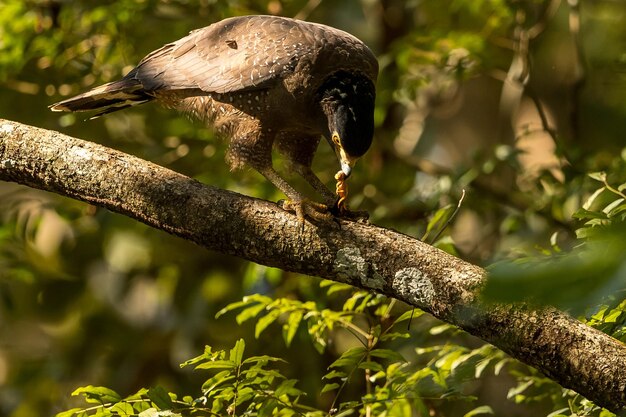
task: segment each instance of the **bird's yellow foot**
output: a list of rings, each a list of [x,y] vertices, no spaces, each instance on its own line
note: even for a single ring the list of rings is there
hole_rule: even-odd
[[[333,219],[331,212],[326,204],[319,203],[306,199],[296,201],[294,200],[281,200],[279,203],[281,207],[285,210],[296,214],[301,224],[304,225],[306,217],[319,221],[328,221]]]

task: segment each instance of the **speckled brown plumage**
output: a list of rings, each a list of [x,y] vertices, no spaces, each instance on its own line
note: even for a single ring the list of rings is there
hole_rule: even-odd
[[[371,51],[360,41],[348,33],[323,25],[273,16],[244,16],[227,19],[198,30],[149,54],[124,78],[51,106],[52,110],[79,111],[98,110],[97,116],[151,100],[190,114],[212,126],[230,140],[227,159],[232,169],[247,165],[256,169],[295,202],[301,202],[305,199],[273,170],[271,153],[273,147],[286,156],[296,170],[323,198],[325,204],[331,204],[335,197],[311,170],[312,158],[322,135],[334,147],[346,176],[350,176],[350,170],[355,160],[369,148],[373,132],[374,85],[378,69],[377,61]]]

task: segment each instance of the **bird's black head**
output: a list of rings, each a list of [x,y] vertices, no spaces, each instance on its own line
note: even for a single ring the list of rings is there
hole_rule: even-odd
[[[374,129],[374,118],[375,88],[373,82],[364,75],[340,71],[330,76],[322,85],[319,90],[320,102],[328,122],[328,133],[326,137],[334,148],[340,161],[344,174],[348,177],[357,158],[363,155],[369,148],[372,142]]]

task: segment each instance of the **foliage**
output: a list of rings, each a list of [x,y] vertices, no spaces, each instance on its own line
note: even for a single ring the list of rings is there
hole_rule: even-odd
[[[569,308],[579,312],[584,311],[590,302],[597,303],[623,290],[626,262],[621,255],[626,249],[623,237],[626,227],[626,199],[623,191],[626,187],[626,182],[614,189],[607,181],[605,173],[593,173],[588,176],[603,185],[594,191],[580,208],[574,213],[574,217],[584,223],[575,231],[580,243],[571,251],[564,252],[553,238],[551,247],[543,250],[543,256],[520,258],[512,262],[504,262],[492,267],[490,280],[485,291],[485,296],[501,302],[516,302],[530,299],[542,304],[549,304],[562,308]],[[508,291],[513,285],[520,289],[514,292]]]
[[[111,416],[134,416],[149,417],[180,416],[184,413],[221,416],[242,414],[264,416],[272,415],[289,416],[301,414],[298,399],[304,393],[294,387],[296,381],[286,379],[278,370],[268,369],[267,364],[281,360],[268,356],[255,356],[244,359],[245,343],[241,338],[229,352],[223,351],[214,351],[207,345],[203,354],[185,362],[180,367],[193,366],[197,370],[218,371],[202,384],[203,396],[194,399],[190,396],[184,396],[180,400],[176,394],[166,392],[162,387],[143,389],[128,397],[122,399],[119,394],[108,388],[88,386],[76,389],[71,395],[82,395],[87,403],[99,404],[85,409],[76,408],[59,413],[56,417]]]
[[[215,351],[207,345],[203,354],[184,362],[180,367],[191,366],[196,370],[213,372],[202,384],[202,396],[197,398],[168,393],[161,388],[144,389],[124,399],[109,388],[88,386],[76,389],[72,395],[82,395],[87,403],[99,405],[86,408],[75,408],[59,413],[57,417],[100,415],[121,416],[137,414],[141,416],[164,415],[286,415],[324,416],[370,415],[411,416],[415,412],[428,412],[428,402],[437,399],[473,399],[462,392],[465,382],[479,377],[493,361],[506,361],[497,350],[487,345],[472,349],[447,344],[416,349],[415,356],[419,360],[412,364],[400,353],[393,348],[394,343],[411,337],[406,324],[422,313],[409,310],[395,317],[390,316],[396,303],[384,297],[361,291],[355,291],[345,285],[326,281],[322,283],[329,295],[349,291],[341,310],[320,308],[315,303],[254,295],[225,307],[218,315],[240,310],[236,317],[238,323],[256,319],[256,338],[275,321],[282,321],[285,345],[290,344],[300,327],[304,327],[321,355],[327,347],[328,332],[343,329],[350,333],[356,345],[344,351],[329,365],[320,394],[332,393],[333,399],[328,410],[317,409],[301,404],[300,399],[306,394],[295,386],[298,381],[285,377],[278,367],[283,360],[265,355],[244,358],[245,342],[240,338],[229,351]],[[347,399],[350,385],[365,385],[367,394],[355,399]],[[478,406],[467,412],[467,416],[493,413],[488,406]],[[432,333],[452,332],[450,325]],[[421,358],[425,365],[417,364]]]
[[[504,262],[491,267],[491,278],[483,294],[488,298],[506,302],[519,302],[525,300],[532,300],[538,303],[573,309],[577,312],[582,312],[591,304],[602,303],[608,296],[620,303],[620,298],[613,295],[623,292],[626,267],[626,260],[621,256],[626,250],[626,244],[622,238],[626,229],[626,196],[623,192],[626,187],[626,182],[615,188],[609,184],[605,173],[590,173],[590,178],[601,183],[601,187],[594,190],[581,207],[572,215],[584,223],[575,231],[580,243],[571,251],[564,252],[553,238],[551,247],[543,250],[543,256],[519,258],[512,262]]]
[[[624,249],[626,158],[621,127],[626,114],[623,7],[617,1],[569,2],[529,0],[319,1],[295,0],[108,0],[104,1],[0,0],[0,111],[4,118],[61,130],[155,161],[212,185],[275,201],[283,197],[253,172],[230,172],[223,161],[224,149],[211,132],[177,114],[148,105],[85,122],[81,116],[46,112],[51,103],[120,76],[150,51],[222,17],[252,13],[274,13],[332,24],[357,35],[373,47],[382,65],[377,88],[376,142],[354,171],[351,181],[351,206],[370,211],[372,222],[418,237],[462,258],[488,267],[491,274],[485,298],[495,302],[530,301],[564,308],[591,325],[625,342]],[[505,415],[606,416],[611,414],[489,346],[418,311],[412,312],[381,296],[216,255],[93,206],[10,184],[0,184],[0,416],[50,415],[67,410],[66,415],[206,415],[291,413],[298,415]],[[321,144],[313,169],[330,184],[337,165],[331,150]],[[187,362],[207,345],[205,353]]]
[[[211,372],[201,385],[202,396],[179,395],[159,387],[145,389],[124,398],[109,388],[89,386],[76,389],[71,395],[82,396],[88,404],[98,404],[83,408],[74,408],[58,413],[57,417],[116,416],[248,415],[321,416],[375,415],[392,416],[428,415],[433,403],[442,402],[465,404],[465,416],[492,415],[494,410],[489,405],[477,405],[478,398],[468,392],[468,384],[489,374],[498,375],[507,373],[517,380],[517,384],[509,389],[507,398],[519,404],[535,403],[548,399],[556,406],[561,405],[551,416],[592,416],[609,417],[614,415],[573,392],[563,389],[540,373],[517,362],[490,345],[483,345],[472,348],[450,342],[415,348],[414,352],[397,347],[411,338],[410,323],[422,315],[421,311],[399,311],[394,300],[329,281],[323,281],[321,285],[329,296],[349,292],[340,310],[322,308],[310,301],[305,302],[284,298],[272,298],[255,294],[227,306],[219,312],[218,317],[238,310],[235,320],[240,325],[249,320],[256,320],[255,335],[257,339],[276,322],[282,323],[282,333],[285,345],[289,346],[298,332],[304,329],[321,356],[328,348],[329,333],[343,330],[350,334],[352,347],[346,349],[328,366],[327,373],[322,376],[323,384],[319,394],[333,395],[328,410],[316,408],[301,402],[308,394],[297,387],[298,381],[285,376],[280,365],[289,365],[282,359],[265,355],[245,357],[245,341],[240,338],[230,350],[213,351],[212,347],[206,346],[203,354],[183,362],[180,367],[193,366],[195,370]],[[452,326],[444,324],[433,327],[428,331],[431,336],[453,337],[460,332]],[[597,313],[590,324],[615,322],[613,318]]]

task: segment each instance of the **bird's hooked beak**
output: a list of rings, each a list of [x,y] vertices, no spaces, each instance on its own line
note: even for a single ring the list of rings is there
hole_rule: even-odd
[[[356,158],[351,157],[346,153],[341,144],[341,140],[339,134],[335,131],[332,135],[332,141],[334,145],[335,151],[341,165],[341,169],[345,175],[345,178],[347,178],[351,175],[352,168],[356,162]]]

